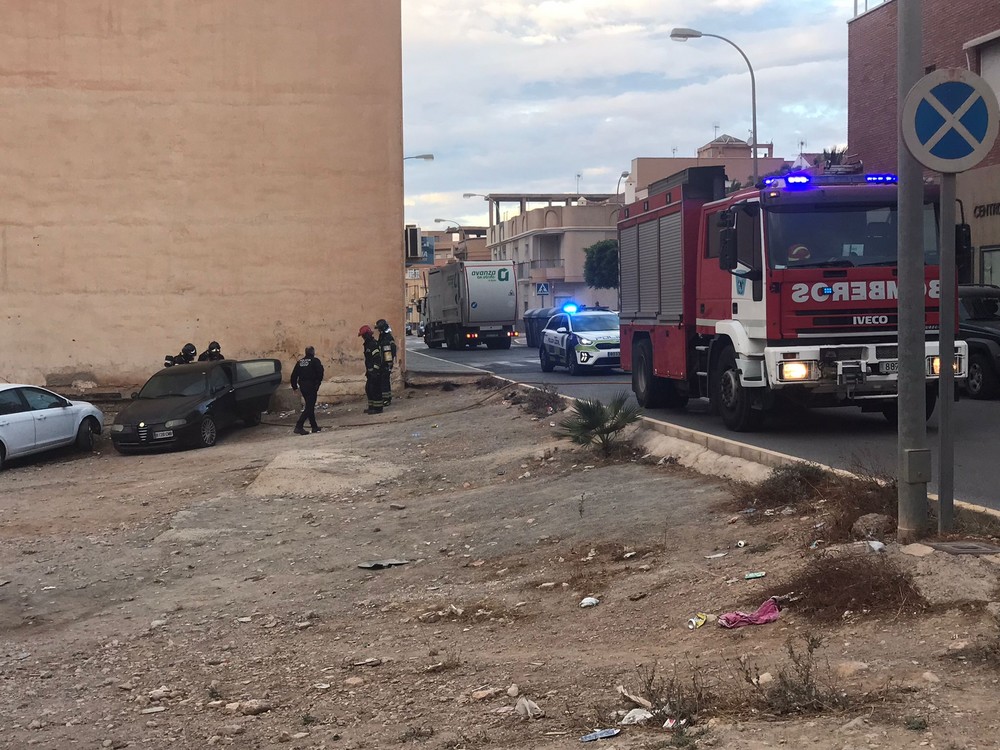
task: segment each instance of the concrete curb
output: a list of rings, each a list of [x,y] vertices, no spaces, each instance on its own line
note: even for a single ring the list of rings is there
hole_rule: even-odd
[[[812,464],[833,472],[849,475],[853,475],[852,472],[801,458],[688,428],[668,423],[643,415],[641,419],[642,429],[648,429],[669,437],[692,443],[723,456],[736,458],[774,468],[799,464]],[[995,509],[956,499],[954,503],[956,508],[1000,519],[1000,510]],[[493,374],[498,380],[502,380],[514,386],[527,389],[542,390],[536,386],[524,384]],[[929,502],[937,503],[938,497],[934,494],[928,494]],[[574,402],[575,398],[559,394],[568,403]]]

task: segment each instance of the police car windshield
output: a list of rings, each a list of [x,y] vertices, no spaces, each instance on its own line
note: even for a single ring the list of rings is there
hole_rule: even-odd
[[[766,218],[768,261],[772,269],[789,269],[813,267],[891,266],[897,263],[897,213],[895,205],[797,205],[768,207]],[[923,245],[925,264],[938,264],[938,233],[935,206],[929,203],[923,209]]]
[[[171,397],[184,397],[202,395],[206,390],[206,376],[204,372],[196,370],[185,372],[163,372],[153,376],[143,387],[137,397],[141,399],[151,399]]]
[[[572,326],[574,332],[593,332],[614,330],[617,331],[619,327],[619,317],[611,312],[607,314],[576,316],[572,316]]]

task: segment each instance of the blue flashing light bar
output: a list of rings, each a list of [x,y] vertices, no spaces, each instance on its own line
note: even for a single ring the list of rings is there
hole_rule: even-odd
[[[562,311],[567,313],[572,314],[578,311],[578,306],[574,303],[567,303],[562,306]]]
[[[763,187],[769,187],[773,186],[778,182],[779,178],[775,177],[767,177],[763,179]]]
[[[898,183],[898,176],[893,174],[869,174],[865,176],[866,181],[872,183]]]
[[[790,186],[797,185],[805,186],[809,184],[811,180],[811,176],[804,174],[790,174],[785,177],[786,184]]]

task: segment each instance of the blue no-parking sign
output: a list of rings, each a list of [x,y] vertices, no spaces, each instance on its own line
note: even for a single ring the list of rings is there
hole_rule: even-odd
[[[980,162],[992,148],[1000,125],[1000,112],[995,94],[987,82],[970,71],[962,69],[945,69],[932,72],[916,83],[904,101],[901,123],[902,136],[908,149],[915,159],[928,168],[943,173],[955,173],[965,171]]]

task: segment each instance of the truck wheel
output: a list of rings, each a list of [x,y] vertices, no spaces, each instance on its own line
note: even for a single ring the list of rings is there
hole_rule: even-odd
[[[711,398],[716,403],[725,425],[731,429],[738,432],[753,431],[760,427],[763,417],[763,411],[752,408],[750,395],[741,383],[734,349],[728,345],[720,355],[716,363],[717,373],[715,380],[716,388]]]
[[[542,372],[553,372],[554,366],[543,344],[539,350],[540,365]]]
[[[654,375],[652,348],[651,343],[644,339],[635,343],[632,353],[632,389],[640,406],[647,408],[658,408],[666,406],[665,391],[662,384],[662,380]]]
[[[426,335],[423,339],[428,348],[437,349],[442,346],[442,341],[433,341],[429,339]]]
[[[1000,390],[1000,381],[988,358],[980,352],[971,354],[966,388],[970,397],[974,399],[987,399],[994,398]]]

